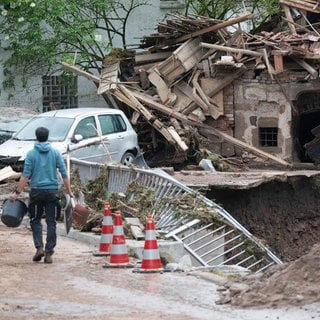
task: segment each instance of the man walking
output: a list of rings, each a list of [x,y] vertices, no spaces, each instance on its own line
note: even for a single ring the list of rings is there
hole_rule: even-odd
[[[58,170],[60,173],[67,193],[73,198],[73,195],[70,184],[66,167],[61,153],[48,142],[49,130],[44,127],[38,127],[35,132],[37,141],[34,146],[34,148],[27,153],[22,174],[16,188],[10,196],[11,201],[15,201],[18,195],[21,193],[28,182],[30,186],[29,201],[28,209],[30,217],[30,224],[33,234],[33,241],[37,251],[33,257],[33,261],[39,262],[44,256],[44,263],[53,263],[52,257],[56,243],[56,221],[60,214],[61,209],[59,199],[59,187]],[[41,220],[44,213],[47,226],[47,233],[45,247],[44,246],[42,232],[42,225]]]

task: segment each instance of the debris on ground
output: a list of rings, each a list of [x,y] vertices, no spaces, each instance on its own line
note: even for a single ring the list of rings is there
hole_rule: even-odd
[[[320,303],[320,293],[319,289],[320,285],[320,243],[313,246],[309,253],[292,262],[282,265],[274,266],[264,273],[260,274],[255,274],[239,278],[235,281],[226,283],[223,287],[219,288],[220,298],[216,303],[222,304],[225,303],[230,303],[233,305],[244,307],[263,306],[267,306],[300,305],[306,305],[314,303]]]
[[[72,173],[72,189],[75,190],[75,199],[81,192],[84,197],[85,204],[90,210],[90,214],[85,225],[74,225],[75,228],[82,231],[91,231],[98,232],[102,225],[103,217],[103,211],[105,202],[109,202],[113,211],[120,210],[124,218],[129,217],[139,219],[140,223],[144,224],[147,216],[156,214],[154,212],[160,212],[164,206],[169,207],[175,207],[174,214],[178,217],[182,215],[201,219],[205,223],[215,222],[215,225],[219,225],[223,222],[213,207],[210,207],[196,197],[196,193],[184,193],[177,195],[165,195],[158,200],[155,188],[142,186],[138,179],[129,183],[126,190],[126,194],[120,193],[113,193],[109,194],[106,189],[107,183],[107,176],[103,172],[95,179],[89,180],[84,186],[81,182],[78,170],[76,167]],[[226,224],[226,220],[222,223]]]

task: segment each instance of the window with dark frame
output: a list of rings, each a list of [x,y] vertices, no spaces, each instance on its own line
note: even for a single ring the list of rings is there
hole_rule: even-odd
[[[78,103],[77,90],[78,92],[77,83],[77,76],[43,76],[42,79],[43,103],[43,112],[59,109],[63,109],[78,108]]]
[[[113,133],[122,132],[126,131],[127,127],[121,115],[100,115],[98,116],[102,132],[102,135],[110,134]]]
[[[259,130],[259,143],[261,147],[277,147],[278,145],[278,128],[276,127],[260,127]]]

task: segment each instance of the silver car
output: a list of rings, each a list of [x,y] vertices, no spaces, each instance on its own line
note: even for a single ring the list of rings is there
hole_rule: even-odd
[[[16,170],[21,171],[25,157],[28,151],[33,148],[35,141],[35,132],[36,128],[42,126],[49,129],[49,142],[64,155],[67,155],[68,149],[70,157],[90,162],[99,163],[121,163],[125,165],[130,165],[139,153],[138,138],[128,119],[122,111],[117,109],[103,108],[77,108],[73,109],[65,109],[46,112],[35,116],[8,140],[0,145],[0,168],[9,165]]]

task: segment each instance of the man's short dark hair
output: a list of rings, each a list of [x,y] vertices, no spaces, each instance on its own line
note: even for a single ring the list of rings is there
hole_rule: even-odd
[[[39,142],[46,142],[48,139],[49,134],[49,130],[47,128],[43,127],[38,127],[35,132],[36,137]]]

